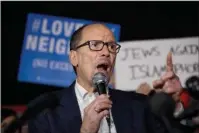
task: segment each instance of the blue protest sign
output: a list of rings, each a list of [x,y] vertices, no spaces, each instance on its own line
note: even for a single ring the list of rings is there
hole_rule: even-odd
[[[94,21],[83,20],[79,19],[73,19],[64,17],[60,17],[38,14],[30,13],[28,15],[25,32],[22,51],[21,56],[18,77],[19,81],[35,83],[51,85],[65,87],[71,84],[76,77],[71,64],[68,57],[69,49],[70,38],[73,32],[82,26],[86,24],[93,23]],[[120,31],[120,25],[108,23],[104,23],[113,31],[117,41],[119,41]]]

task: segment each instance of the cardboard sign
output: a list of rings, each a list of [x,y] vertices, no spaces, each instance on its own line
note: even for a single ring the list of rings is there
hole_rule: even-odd
[[[117,56],[116,64],[115,69],[115,83],[117,89],[126,90],[135,90],[141,83],[146,82],[152,87],[152,82],[157,79],[158,79],[165,73],[166,67],[166,59],[167,55],[171,50],[172,54],[174,67],[173,68],[175,72],[179,77],[182,84],[184,87],[186,81],[189,77],[194,75],[199,76],[199,37],[190,37],[188,38],[165,39],[157,40],[131,41],[125,42],[121,42],[121,49]]]

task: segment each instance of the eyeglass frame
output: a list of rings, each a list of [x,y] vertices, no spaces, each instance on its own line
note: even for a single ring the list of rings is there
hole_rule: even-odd
[[[101,51],[104,47],[104,45],[106,45],[109,51],[109,52],[114,53],[119,53],[121,46],[122,45],[117,44],[119,43],[113,42],[117,45],[115,46],[119,46],[116,48],[116,51],[118,50],[118,52],[114,52],[110,51],[109,48],[109,43],[114,43],[112,42],[106,42],[99,40],[91,40],[87,41],[84,43],[76,47],[76,48],[70,50],[76,50],[84,46],[88,45],[90,50],[93,51]],[[99,50],[95,50],[91,49],[91,42],[93,41],[97,41],[102,43],[103,45],[101,49]]]

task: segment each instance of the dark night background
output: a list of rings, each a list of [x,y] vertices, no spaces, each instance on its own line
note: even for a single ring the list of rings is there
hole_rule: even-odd
[[[40,94],[45,92],[64,88],[60,88],[51,86],[17,82],[17,76],[21,51],[23,42],[26,19],[27,14],[31,12],[34,13],[39,13],[57,16],[98,21],[114,23],[121,25],[121,30],[120,41],[135,40],[152,39],[182,37],[199,36],[199,2],[194,2],[190,3],[186,2],[130,2],[123,3],[117,2],[33,2],[1,2],[1,35],[2,43],[1,41],[2,63],[1,69],[2,74],[1,79],[2,101],[2,105],[21,104],[25,104]]]

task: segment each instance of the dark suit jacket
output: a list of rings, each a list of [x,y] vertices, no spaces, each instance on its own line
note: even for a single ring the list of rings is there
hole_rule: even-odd
[[[132,92],[128,92],[117,90],[110,89],[110,98],[113,102],[112,109],[112,113],[115,126],[118,133],[165,133],[165,131],[161,124],[155,120],[149,109],[147,104],[146,99],[143,95]],[[29,133],[80,133],[80,129],[82,123],[80,111],[77,100],[75,94],[74,83],[69,87],[64,89],[56,92],[56,94],[60,101],[58,105],[54,108],[48,109],[43,111],[33,119],[29,121],[28,125],[29,129]]]

